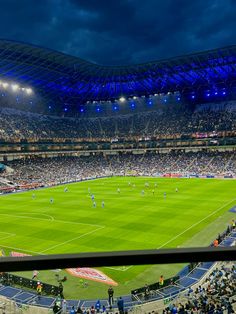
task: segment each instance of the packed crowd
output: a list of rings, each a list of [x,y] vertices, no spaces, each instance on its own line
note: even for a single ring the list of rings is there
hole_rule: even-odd
[[[168,108],[131,114],[112,116],[108,117],[86,118],[66,118],[54,116],[49,116],[26,112],[8,108],[0,108],[0,138],[5,140],[20,139],[81,138],[120,138],[130,136],[146,137],[157,136],[173,136],[176,134],[192,134],[198,132],[207,132],[236,131],[236,110],[225,110],[221,108],[218,110],[211,110],[214,108],[200,109],[193,111],[186,107],[181,108]]]
[[[198,313],[219,314],[228,313],[226,314],[235,313],[234,310],[236,303],[236,269],[234,263],[228,263],[226,264],[222,264],[222,266],[213,270],[203,284],[198,287],[194,290],[190,288],[188,292],[187,298],[187,302],[181,302],[177,305],[178,304],[172,304],[163,311],[163,314],[173,314],[178,313],[185,314]]]
[[[37,157],[29,159],[23,159],[6,162],[6,165],[10,167],[13,171],[5,171],[0,176],[0,182],[11,182],[15,184],[38,183],[43,185],[47,185],[75,181],[83,179],[103,176],[120,175],[155,175],[167,173],[184,174],[190,175],[192,174],[236,176],[236,152],[190,152],[186,153],[182,152],[173,152],[166,154],[149,153],[141,154],[133,154],[129,153],[125,154],[109,155],[96,155],[73,157],[41,158]]]

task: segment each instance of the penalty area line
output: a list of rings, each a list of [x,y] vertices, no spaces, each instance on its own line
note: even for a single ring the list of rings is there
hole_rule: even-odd
[[[119,271],[125,272],[126,271],[130,268],[134,266],[132,265],[128,266],[125,266],[121,267],[117,266],[119,267],[105,267],[105,268],[114,270]]]
[[[33,251],[20,248],[16,247],[8,246],[0,244],[0,248],[3,247],[3,248],[7,248],[15,250],[22,252],[30,253],[38,255],[42,255],[41,253]]]

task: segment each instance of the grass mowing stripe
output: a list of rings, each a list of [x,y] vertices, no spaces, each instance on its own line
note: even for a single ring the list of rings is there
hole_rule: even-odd
[[[36,255],[40,255],[40,253],[38,252],[33,251],[29,250],[26,250],[22,248],[9,246],[4,245],[0,244],[0,247],[3,247],[8,249],[15,250],[18,252],[22,252],[29,253]]]
[[[47,220],[54,221],[54,218],[52,216],[44,214],[38,213],[30,213],[32,214],[36,214],[43,215],[47,217],[50,217],[48,218],[41,218],[28,216],[22,215],[15,215],[0,213],[1,216],[7,216],[15,218],[23,218],[30,219],[43,220]]]
[[[64,193],[64,186],[60,186],[34,191],[36,198],[32,201],[32,191],[18,194],[8,194],[0,199],[0,221],[1,231],[16,234],[16,236],[0,240],[7,255],[12,250],[35,255],[41,252],[57,254],[63,253],[95,252],[104,251],[144,249],[154,249],[161,246],[174,247],[182,245],[194,237],[194,246],[208,245],[210,241],[218,234],[218,228],[225,228],[225,223],[233,218],[235,214],[228,212],[226,204],[235,198],[236,180],[173,179],[141,177],[136,178],[115,177],[107,179],[68,184],[68,193]],[[166,277],[173,275],[179,270],[179,265],[144,265],[131,267],[119,267],[119,271],[114,267],[100,269],[120,284],[115,290],[117,294],[130,292],[134,288],[157,281],[161,272]],[[107,286],[93,282],[89,282],[89,288],[81,290],[78,279],[69,275],[63,269],[59,276],[69,276],[64,291],[67,298],[78,298],[78,292],[80,298],[103,297],[107,295]],[[56,285],[54,273],[47,271],[40,271],[40,280]],[[88,187],[95,196],[97,206],[93,209],[93,204],[88,193]],[[204,231],[211,223],[211,239],[209,240]],[[214,223],[218,216],[227,216],[227,220],[219,220],[214,229]],[[32,271],[20,274],[32,278]],[[149,182],[149,188],[145,188],[145,182]],[[54,198],[54,203],[50,204],[50,197]],[[103,199],[105,203],[105,207],[100,206]],[[116,193],[119,185],[121,193]],[[140,194],[144,188],[145,196]],[[219,210],[223,203],[226,207]],[[165,191],[167,195],[165,200],[163,196]],[[0,234],[3,238],[9,234]],[[152,189],[156,190],[153,196]],[[158,187],[154,188],[156,182]],[[177,186],[179,191],[175,192]]]
[[[190,230],[194,227],[198,225],[205,220],[218,212],[222,209],[224,208],[236,200],[236,198],[233,199],[219,208],[214,211],[207,216],[202,219],[199,221],[195,223],[185,230],[168,241],[162,245],[157,248],[157,249],[161,249],[162,248],[176,239],[185,233]]]
[[[96,229],[81,235],[74,238],[61,243],[55,245],[49,248],[42,251],[41,252],[40,254],[47,252],[57,247],[62,246],[73,241],[81,238],[86,237],[86,236],[96,232],[101,229],[105,228],[106,227],[101,227]]]

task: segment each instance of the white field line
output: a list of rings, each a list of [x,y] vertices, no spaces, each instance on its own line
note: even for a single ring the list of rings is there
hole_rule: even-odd
[[[39,255],[41,254],[38,252],[28,250],[16,247],[8,246],[0,244],[0,248],[2,247],[11,249],[15,250],[19,252],[23,252],[21,251],[28,253]]]
[[[13,233],[4,232],[0,232],[0,234],[7,234],[7,236],[1,237],[0,236],[0,240],[1,240],[11,237],[12,237],[17,235]]]
[[[6,214],[0,213],[0,216],[6,216],[16,218],[24,218],[28,219],[41,220],[47,220],[54,221],[54,218],[53,217],[49,215],[41,214],[39,215],[43,215],[48,217],[50,218],[42,218],[29,216],[21,215],[16,215]],[[33,214],[37,214],[35,213],[30,213]]]
[[[98,228],[86,233],[74,238],[61,243],[55,245],[47,249],[40,252],[40,254],[44,253],[51,250],[52,249],[56,248],[57,247],[62,246],[68,243],[81,238],[93,233],[101,229],[105,228],[106,227],[102,226]]]
[[[41,215],[49,218],[47,219],[50,220],[54,221],[55,220],[53,216],[47,214],[34,212],[29,214],[34,215]],[[24,215],[29,213],[22,213]],[[37,218],[36,216],[35,218]]]
[[[160,249],[173,241],[185,233],[201,223],[202,222],[208,218],[212,216],[218,212],[222,209],[230,204],[234,201],[236,200],[236,198],[233,199],[220,207],[205,217],[199,221],[195,223],[186,229],[182,232],[177,235],[156,249]]]
[[[8,216],[10,217],[31,219],[38,220],[50,220],[55,222],[68,224],[83,225],[91,226],[93,227],[104,228],[104,226],[95,224],[84,223],[68,221],[64,220],[58,220],[56,219],[52,216],[44,214],[40,214],[50,217],[50,219],[45,218],[41,218],[29,216],[21,215],[16,215],[6,214],[0,213],[0,216]],[[32,213],[32,214],[36,214],[36,213]],[[37,213],[38,214],[39,214],[41,213]]]
[[[118,271],[123,271],[123,272],[128,270],[130,268],[134,266],[132,265],[133,266],[129,266],[117,267],[104,267],[106,268]]]
[[[233,199],[217,209],[199,221],[192,225],[188,228],[165,243],[156,249],[159,249],[170,243],[180,236],[186,232],[199,224],[219,211],[236,200],[236,198]],[[19,248],[1,245],[0,246],[13,249],[40,255],[41,254],[54,248],[65,244],[77,239],[81,238],[87,235],[95,232],[105,227],[106,226],[99,226],[100,227],[96,229],[72,239],[56,245],[40,252],[37,252],[26,250]],[[105,267],[108,268],[113,269],[119,271],[126,271],[132,267],[134,266],[132,265],[123,268],[121,267],[116,268],[112,267]],[[79,223],[60,220],[55,220],[55,221],[67,223],[72,224],[83,224],[85,223]],[[47,220],[46,219],[36,218],[32,217],[26,217],[28,218],[43,220]],[[13,216],[15,215],[4,214],[0,214],[1,215]],[[86,224],[84,225],[88,225],[97,226],[99,225]],[[27,216],[19,216],[21,219],[21,217],[25,217]]]
[[[157,249],[161,249],[162,248],[176,239],[182,235],[196,226],[205,220],[221,210],[222,209],[230,204],[236,200],[236,198],[235,198],[218,208],[214,211],[199,221],[195,223],[186,229],[182,232],[172,238],[157,248]],[[110,267],[105,267],[108,268],[119,271],[126,271],[130,268],[134,266],[133,265],[129,265],[131,266],[128,266],[123,269],[119,267],[118,268]]]
[[[5,216],[13,217],[18,218],[24,218],[38,220],[48,220],[56,222],[71,224],[82,225],[94,226],[98,228],[74,238],[58,244],[46,249],[41,252],[37,252],[26,250],[19,248],[10,247],[4,246],[0,244],[0,248],[1,246],[18,250],[36,254],[45,255],[41,253],[43,253],[48,251],[54,248],[65,244],[93,233],[101,229],[105,228],[105,226],[98,225],[94,224],[81,223],[77,222],[73,222],[61,220],[55,220],[54,217],[50,216],[51,215],[42,214],[40,215],[44,215],[50,217],[50,219],[44,218],[33,217],[29,216],[17,215],[3,214],[1,213],[0,215]],[[13,234],[3,238],[0,238],[0,240],[13,236]],[[33,214],[41,214],[39,213],[30,213]]]

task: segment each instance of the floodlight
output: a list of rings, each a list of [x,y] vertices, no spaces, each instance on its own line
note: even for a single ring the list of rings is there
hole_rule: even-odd
[[[26,88],[26,92],[27,94],[31,94],[32,93],[32,89],[30,88]]]
[[[124,98],[123,96],[119,98],[120,102],[125,102],[126,101],[125,96]]]
[[[13,91],[17,91],[19,87],[20,86],[16,84],[12,84],[11,86]]]
[[[7,88],[9,84],[6,82],[5,82],[2,84],[4,88]]]

